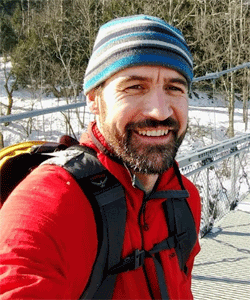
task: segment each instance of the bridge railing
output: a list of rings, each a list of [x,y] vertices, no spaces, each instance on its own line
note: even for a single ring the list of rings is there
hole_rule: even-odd
[[[204,236],[213,226],[215,222],[219,220],[232,209],[233,209],[250,190],[250,180],[247,175],[250,174],[249,159],[250,134],[244,134],[211,146],[200,149],[177,157],[182,173],[188,177],[198,188],[201,196],[202,208],[201,236]],[[35,111],[25,112],[21,114],[0,117],[0,125],[7,122],[13,122],[12,131],[18,131],[20,140],[15,142],[20,142],[25,139],[34,139],[34,136],[39,139],[45,139],[49,133],[50,140],[56,141],[61,134],[69,134],[73,131],[77,134],[76,138],[79,138],[84,128],[78,125],[79,122],[74,123],[79,117],[86,126],[95,117],[87,111],[85,105],[82,101],[81,103]],[[28,137],[21,135],[19,129],[24,127]],[[60,133],[59,129],[62,123],[65,123],[66,130]],[[44,118],[44,114],[51,114],[50,120]],[[8,143],[6,146],[11,144],[12,140],[11,134]],[[3,130],[8,130],[6,126],[2,125]]]
[[[177,160],[179,164],[182,173],[190,179],[196,186],[200,192],[202,208],[201,237],[203,236],[213,227],[214,223],[218,221],[230,211],[236,207],[237,203],[241,201],[250,191],[250,183],[248,177],[249,171],[249,160],[250,134],[245,134],[195,151],[188,154],[177,156]]]
[[[89,112],[84,98],[77,101],[79,102],[63,105],[54,103],[54,106],[43,109],[25,110],[25,108],[15,108],[19,113],[4,116],[0,116],[0,134],[2,133],[4,137],[4,147],[8,146],[14,143],[18,143],[24,140],[44,140],[57,141],[60,136],[66,134],[71,135],[78,139],[79,139],[83,131],[85,131],[89,123],[95,118],[93,114]],[[6,126],[7,123],[10,126]]]

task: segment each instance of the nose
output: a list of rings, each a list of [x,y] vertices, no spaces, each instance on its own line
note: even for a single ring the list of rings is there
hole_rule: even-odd
[[[145,102],[144,111],[143,113],[145,117],[152,118],[161,121],[165,120],[169,117],[173,115],[173,113],[172,102],[169,95],[167,95],[164,91],[160,89],[156,89],[149,94],[148,97]]]

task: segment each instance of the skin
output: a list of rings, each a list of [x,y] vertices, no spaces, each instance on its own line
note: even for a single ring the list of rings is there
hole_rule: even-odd
[[[186,132],[188,117],[188,86],[185,77],[175,70],[159,66],[139,66],[125,69],[117,73],[108,79],[104,84],[101,93],[96,90],[92,90],[87,97],[91,105],[91,111],[97,115],[97,124],[99,129],[117,156],[120,156],[130,169],[137,177],[143,185],[146,191],[150,192],[153,188],[160,174],[171,166],[174,158]]]

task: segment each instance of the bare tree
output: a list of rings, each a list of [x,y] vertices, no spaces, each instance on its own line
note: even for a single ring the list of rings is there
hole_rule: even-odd
[[[0,149],[4,148],[4,144],[3,135],[0,131]]]
[[[7,59],[7,57],[5,57],[4,70],[5,82],[4,87],[6,91],[8,100],[7,110],[6,111],[6,115],[10,115],[12,111],[13,103],[13,93],[17,88],[17,78],[14,76],[13,75],[12,70],[8,71],[6,67]],[[6,121],[5,126],[9,126],[9,122],[7,122]]]
[[[249,50],[250,38],[249,34],[250,18],[250,11],[244,0],[223,0],[219,1],[211,0],[128,0],[54,0],[38,1],[32,0],[26,1],[20,0],[22,5],[22,29],[25,33],[23,39],[20,43],[14,56],[14,68],[17,72],[20,82],[31,85],[35,88],[45,88],[49,92],[53,92],[58,99],[65,98],[70,102],[77,101],[78,96],[82,89],[82,82],[84,73],[93,45],[98,28],[104,23],[114,18],[134,14],[148,14],[160,17],[183,31],[193,54],[195,76],[201,76],[211,72],[221,71],[249,60],[250,55]],[[244,100],[248,92],[246,80],[242,79],[243,73],[238,73],[225,76],[216,82],[216,87],[227,95],[229,116],[229,136],[233,136],[234,132],[233,126],[234,112],[234,93],[235,89],[242,91]],[[204,88],[212,90],[211,83],[197,83],[199,88]],[[38,3],[36,10],[32,8]],[[83,127],[84,122],[79,119]]]

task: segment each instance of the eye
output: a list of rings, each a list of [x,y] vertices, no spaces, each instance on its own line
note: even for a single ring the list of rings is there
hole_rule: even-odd
[[[144,88],[139,84],[135,84],[137,85],[133,85],[126,88],[126,89],[135,90],[139,90]]]
[[[183,94],[187,92],[186,91],[185,87],[180,86],[176,85],[168,85],[165,89],[166,91],[175,95]]]
[[[178,87],[174,86],[170,86],[169,89],[172,90],[182,90]]]
[[[145,86],[141,84],[134,84],[130,85],[125,88],[125,92],[130,94],[133,95],[141,94],[145,92]]]

